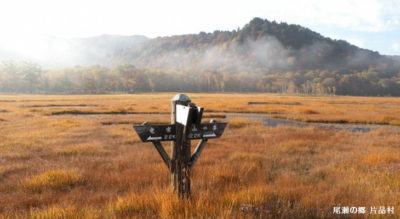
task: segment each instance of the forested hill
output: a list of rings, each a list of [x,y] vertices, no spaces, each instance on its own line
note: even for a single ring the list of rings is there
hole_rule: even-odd
[[[240,78],[246,75],[254,75],[245,79],[250,80],[258,80],[256,89],[242,85],[240,90],[275,92],[310,93],[333,93],[357,95],[400,95],[400,57],[381,55],[376,52],[354,46],[345,41],[330,39],[302,26],[276,22],[255,18],[242,28],[234,31],[215,31],[211,33],[204,33],[166,37],[161,37],[147,41],[134,47],[124,49],[115,55],[115,62],[121,64],[129,63],[139,68],[156,69],[188,75],[212,75],[214,83],[208,90],[218,91],[227,90],[233,90],[227,81],[219,82],[224,78]],[[221,87],[222,82],[226,88]]]
[[[280,93],[327,94],[383,96],[383,95],[400,96],[400,58],[396,56],[385,56],[376,52],[356,47],[342,40],[332,40],[302,26],[277,22],[254,18],[245,26],[237,30],[174,36],[149,39],[141,36],[133,41],[124,37],[104,36],[80,41],[79,47],[75,52],[85,57],[79,60],[90,64],[67,68],[46,70],[34,63],[27,63],[20,65],[10,62],[0,63],[0,92],[29,93],[97,93],[166,91],[197,92],[271,92]]]
[[[277,71],[293,71],[324,70],[347,71],[360,71],[372,68],[378,68],[386,73],[398,73],[400,65],[391,58],[369,50],[359,48],[342,40],[332,40],[299,25],[290,25],[283,23],[272,22],[255,17],[252,21],[237,31],[215,31],[211,33],[205,33],[167,37],[160,37],[130,48],[125,49],[115,55],[116,60],[123,64],[129,63],[139,67],[169,69],[180,71],[187,69],[198,71],[209,70],[225,70],[231,73],[248,72],[263,73]]]

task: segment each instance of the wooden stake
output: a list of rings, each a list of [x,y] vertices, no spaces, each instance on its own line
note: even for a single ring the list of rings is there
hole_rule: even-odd
[[[183,188],[182,189],[181,193],[183,198],[184,197],[189,198],[190,196],[190,172],[191,150],[191,145],[190,141],[189,136],[191,130],[193,119],[194,114],[196,113],[196,109],[194,108],[190,108],[188,116],[188,120],[185,126],[183,126],[183,130],[181,138],[181,153],[180,157],[181,167],[181,179],[179,182],[179,188]],[[179,126],[181,125],[179,124],[175,124]]]
[[[179,183],[182,183],[182,162],[176,162],[178,161],[182,161],[182,141],[179,139],[182,139],[183,127],[184,126],[177,123],[176,122],[176,105],[179,104],[183,105],[188,106],[191,101],[189,97],[183,94],[177,94],[172,98],[171,103],[171,124],[176,124],[176,141],[172,141],[171,146],[171,152],[172,156],[171,161],[171,184],[174,190],[178,190],[179,193],[179,194],[183,194],[179,191],[182,191],[182,186],[179,186]],[[178,146],[178,142],[181,142],[179,145]]]

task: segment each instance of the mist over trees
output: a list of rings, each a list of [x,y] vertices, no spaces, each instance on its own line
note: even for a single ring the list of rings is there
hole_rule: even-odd
[[[345,72],[321,70],[279,72],[264,74],[257,74],[249,72],[233,73],[214,71],[207,71],[195,73],[187,72],[167,72],[160,70],[139,69],[131,65],[121,65],[114,68],[108,68],[100,66],[66,68],[58,70],[45,70],[35,63],[23,63],[3,62],[0,66],[0,92],[6,93],[51,94],[96,94],[119,93],[158,92],[176,91],[189,92],[267,92],[296,94],[296,93],[317,95],[324,94],[335,95],[383,95],[400,96],[400,90],[399,81],[388,78],[380,78],[377,70],[372,68],[359,72]],[[394,76],[400,78],[400,73]]]
[[[0,92],[5,93],[75,94],[127,93],[176,91],[189,92],[261,92],[342,95],[381,95],[400,96],[400,58],[380,55],[379,53],[359,48],[341,40],[332,40],[299,25],[291,25],[255,18],[241,29],[230,31],[215,31],[211,33],[204,33],[147,39],[142,38],[138,39],[122,38],[114,39],[110,36],[89,40],[91,55],[87,57],[86,63],[99,63],[99,65],[69,67],[65,68],[47,69],[36,63],[4,61],[0,64]],[[96,50],[97,45],[101,45],[101,50]],[[111,46],[106,42],[113,42],[115,46]]]

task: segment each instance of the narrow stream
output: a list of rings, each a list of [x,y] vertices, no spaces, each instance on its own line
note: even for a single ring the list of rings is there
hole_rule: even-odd
[[[368,132],[372,130],[380,128],[384,128],[396,131],[400,131],[400,127],[398,126],[387,125],[369,124],[346,124],[324,123],[309,123],[305,122],[274,118],[268,117],[268,114],[256,113],[232,113],[226,112],[222,113],[218,112],[214,112],[218,114],[225,115],[227,120],[229,120],[241,118],[251,120],[261,121],[264,126],[271,127],[276,127],[282,125],[297,127],[316,127],[328,129],[341,130],[347,130],[353,132]],[[155,112],[148,113],[142,112],[126,112],[122,113],[104,112],[96,112],[74,113],[56,113],[52,113],[53,116],[61,114],[70,114],[78,116],[105,116],[114,115],[112,116],[120,115],[125,117],[127,114],[142,115],[169,115],[168,112],[155,113]],[[84,108],[87,107],[93,107],[88,105],[86,106],[75,106]],[[115,123],[109,122],[102,125],[109,125]],[[119,122],[122,124],[129,124],[129,122]],[[59,107],[57,106],[49,106],[52,107]],[[118,122],[115,124],[119,124]]]
[[[388,125],[362,124],[342,124],[320,123],[310,123],[281,119],[265,117],[266,116],[262,114],[244,113],[246,114],[236,113],[226,113],[228,120],[232,119],[243,118],[245,119],[261,121],[264,126],[271,127],[276,127],[280,125],[283,125],[297,127],[311,127],[309,126],[329,129],[342,130],[347,130],[353,132],[368,132],[374,129],[383,128],[388,128],[394,130],[400,131],[400,127],[392,126]]]

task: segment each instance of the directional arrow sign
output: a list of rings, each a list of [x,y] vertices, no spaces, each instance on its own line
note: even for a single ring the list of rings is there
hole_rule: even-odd
[[[133,126],[134,130],[136,131],[140,138],[143,142],[162,141],[172,141],[176,140],[176,132],[175,125],[169,124],[171,125],[161,125],[157,124],[157,125],[148,124],[146,125],[141,125]],[[189,139],[217,138],[222,135],[226,127],[227,123],[205,123],[201,124],[194,124],[191,126],[191,130],[189,134]]]
[[[176,136],[175,137],[176,134],[175,125],[153,125],[149,124],[147,125],[143,125],[133,126],[134,129],[137,133],[143,142],[156,141],[170,141],[175,140]]]
[[[216,138],[220,137],[223,133],[226,127],[227,123],[203,123],[201,124],[193,124],[191,128],[191,130],[189,134],[189,139],[195,139],[212,138]]]

